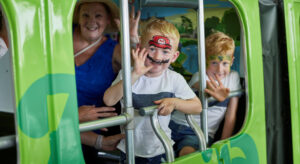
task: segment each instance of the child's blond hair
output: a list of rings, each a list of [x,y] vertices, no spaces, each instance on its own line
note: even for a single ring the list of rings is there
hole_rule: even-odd
[[[211,55],[231,55],[231,57],[233,57],[235,46],[234,40],[232,38],[225,34],[221,32],[215,32],[207,37],[205,41],[206,58]]]
[[[158,33],[163,36],[168,37],[175,48],[176,51],[179,43],[180,35],[176,27],[171,23],[165,20],[154,18],[155,19],[151,19],[144,29],[141,36],[141,45],[144,45],[148,43],[148,40],[145,40],[152,36],[152,34],[157,33]],[[173,41],[174,43],[174,44],[172,43]]]

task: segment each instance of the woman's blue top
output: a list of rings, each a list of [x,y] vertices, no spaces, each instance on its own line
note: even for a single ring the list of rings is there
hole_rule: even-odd
[[[113,70],[112,66],[112,62],[113,52],[117,42],[109,38],[100,46],[93,56],[88,59],[83,65],[79,66],[75,66],[76,77],[77,95],[78,107],[85,105],[94,105],[98,107],[104,106],[103,100],[103,96],[106,89],[111,86],[111,84],[115,78],[116,74]]]

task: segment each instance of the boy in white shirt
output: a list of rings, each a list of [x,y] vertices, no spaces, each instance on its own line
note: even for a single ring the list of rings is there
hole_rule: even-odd
[[[212,104],[208,104],[207,116],[208,124],[209,146],[212,142],[215,134],[223,118],[225,117],[224,127],[223,128],[221,139],[225,139],[231,136],[234,128],[236,117],[236,113],[238,105],[238,97],[234,97],[226,99],[231,89],[232,91],[240,89],[240,79],[238,73],[230,70],[230,66],[233,65],[235,44],[233,39],[221,32],[216,32],[206,38],[206,78],[208,80],[208,89],[204,90],[219,101]],[[172,119],[170,123],[170,127],[172,130],[172,138],[176,143],[174,146],[175,152],[180,156],[195,152],[198,148],[198,139],[188,124],[183,113],[176,111],[172,115]],[[197,71],[192,78],[190,84],[195,89],[199,90],[199,76]],[[194,118],[200,126],[200,116],[195,114]]]
[[[157,104],[158,105],[159,115],[158,119],[162,128],[170,138],[171,136],[171,131],[168,126],[170,121],[170,113],[175,109],[182,112],[192,114],[199,114],[202,109],[200,100],[197,97],[181,75],[173,71],[168,69],[169,65],[176,60],[179,55],[177,50],[180,36],[178,31],[174,25],[164,20],[155,19],[149,22],[141,36],[141,49],[132,50],[132,55],[134,62],[134,67],[131,73],[132,87],[133,107],[137,109]],[[142,117],[142,116],[135,115],[134,122],[135,120],[135,163],[160,163],[165,152],[162,144],[155,134],[150,122],[149,116]],[[110,88],[105,91],[104,98],[104,103],[109,106],[116,104],[123,96],[123,89],[121,73],[119,73],[118,77]],[[125,162],[126,158],[125,151],[125,142],[123,138],[118,147],[121,151],[121,162]]]

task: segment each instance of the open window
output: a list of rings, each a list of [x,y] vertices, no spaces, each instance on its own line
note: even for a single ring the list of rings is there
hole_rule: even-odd
[[[190,7],[191,6],[195,7],[197,5],[196,1],[191,1],[183,2],[174,0],[166,2],[165,1],[148,0],[144,1],[141,1],[142,10],[141,23],[141,28],[151,17],[155,17],[167,20],[174,24],[178,29],[181,35],[180,42],[180,55],[174,64],[172,64],[172,69],[183,75],[188,83],[191,79],[193,74],[199,71],[198,54],[197,23],[197,10]],[[247,81],[246,80],[246,70],[245,59],[244,35],[239,16],[234,7],[229,1],[204,1],[205,37],[217,31],[223,32],[232,38],[235,42],[234,61],[230,69],[239,73],[240,79],[241,90],[234,90],[232,96],[238,96],[239,98],[238,109],[236,115],[236,121],[234,130],[232,136],[236,134],[240,131],[244,123],[246,108],[246,97],[245,93]],[[223,121],[219,124],[218,129],[215,134],[214,142],[220,140],[224,123],[224,119],[222,119]],[[189,3],[195,3],[194,5],[190,5]],[[210,102],[215,100],[209,99]],[[183,9],[181,6],[187,7]],[[173,6],[175,7],[168,7]]]

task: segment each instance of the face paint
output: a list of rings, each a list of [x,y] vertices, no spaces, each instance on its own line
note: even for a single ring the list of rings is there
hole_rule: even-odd
[[[169,61],[170,59],[165,60],[157,61],[151,57],[150,57],[148,53],[147,57],[148,59],[157,64],[162,64],[169,63]]]
[[[214,60],[222,61],[225,60],[232,61],[232,56],[230,55],[212,55],[208,56],[208,59],[209,61]]]
[[[154,46],[160,48],[166,49],[170,49],[173,47],[170,45],[170,41],[167,37],[156,35],[157,36],[153,36],[152,40],[149,41],[149,46]]]

